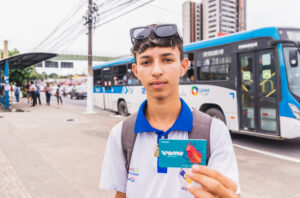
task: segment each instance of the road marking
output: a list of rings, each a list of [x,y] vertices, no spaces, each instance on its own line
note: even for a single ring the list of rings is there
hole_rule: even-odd
[[[247,150],[255,152],[266,155],[280,159],[281,159],[297,163],[300,163],[300,159],[299,159],[292,157],[287,156],[274,153],[266,151],[263,151],[256,149],[244,146],[243,146],[236,144],[232,144],[236,147]]]
[[[23,184],[6,157],[0,149],[0,195],[5,194],[3,195],[7,195],[7,197],[12,197],[17,198],[15,197],[22,198],[33,198],[29,194],[25,188]]]

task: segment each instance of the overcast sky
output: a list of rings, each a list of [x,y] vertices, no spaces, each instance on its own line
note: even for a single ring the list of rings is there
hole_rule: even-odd
[[[0,0],[0,49],[3,49],[3,40],[8,40],[9,44],[9,49],[17,48],[21,53],[35,51],[48,51],[62,53],[76,53],[83,54],[87,53],[87,38],[86,31],[82,30],[84,26],[82,17],[85,13],[88,0]],[[131,43],[128,30],[132,27],[155,23],[176,23],[181,31],[182,27],[182,3],[186,0],[154,0],[153,2],[103,26],[96,28],[93,33],[93,50],[95,55],[105,55],[112,56],[124,54],[129,54]],[[267,26],[300,27],[300,0],[247,0],[247,29],[252,29]],[[65,24],[42,45],[39,45],[54,29],[65,17],[71,14],[79,5],[83,6],[67,20]],[[101,16],[99,22],[104,21],[110,16]],[[94,0],[99,4],[105,0]],[[73,38],[78,34],[80,35],[75,39]],[[147,1],[149,0],[143,0],[140,4]],[[58,33],[65,32],[62,36]],[[60,42],[58,38],[64,39]],[[122,13],[122,10],[117,12]],[[71,31],[64,31],[67,29]]]

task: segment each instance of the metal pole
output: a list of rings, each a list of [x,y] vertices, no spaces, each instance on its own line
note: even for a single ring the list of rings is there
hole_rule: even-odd
[[[92,59],[92,32],[93,18],[92,13],[93,15],[93,9],[92,0],[89,0],[88,7],[88,47],[88,67],[87,92],[87,113],[92,113],[94,112],[93,97],[93,78]]]
[[[9,64],[8,60],[5,60],[4,76],[5,92],[5,109],[8,110],[9,110],[9,90],[10,86],[9,85]]]

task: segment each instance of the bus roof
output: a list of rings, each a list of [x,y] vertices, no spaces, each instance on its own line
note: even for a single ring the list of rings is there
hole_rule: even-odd
[[[247,40],[260,37],[271,37],[275,39],[275,40],[279,40],[280,38],[277,27],[266,27],[264,28],[263,28],[252,30],[242,32],[238,32],[233,34],[228,35],[219,37],[212,39],[188,44],[184,46],[184,51],[189,51],[201,48],[211,47],[230,43],[245,40]]]
[[[110,66],[114,65],[118,65],[125,64],[130,62],[134,62],[134,57],[132,56],[128,57],[123,58],[110,61],[106,62],[102,64],[93,66],[93,69],[97,69]]]
[[[238,32],[233,34],[228,35],[219,37],[212,39],[191,43],[184,46],[184,51],[190,51],[195,50],[201,48],[211,47],[230,43],[245,40],[247,40],[260,37],[271,37],[275,39],[275,40],[279,40],[280,38],[277,27],[267,27],[263,28],[252,30],[242,32]],[[133,56],[111,61],[104,63],[99,65],[93,66],[93,69],[97,69],[114,65],[125,64],[130,62],[134,62],[134,57]]]

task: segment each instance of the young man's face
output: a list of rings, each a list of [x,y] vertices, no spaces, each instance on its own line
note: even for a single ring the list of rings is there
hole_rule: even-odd
[[[164,99],[169,97],[178,95],[180,77],[184,75],[187,69],[188,65],[188,60],[186,59],[180,60],[180,52],[176,46],[175,48],[169,47],[156,47],[152,48],[149,48],[142,53],[136,53],[136,64],[133,64],[132,69],[135,74],[145,88],[147,92],[147,97],[152,97],[158,99]]]

